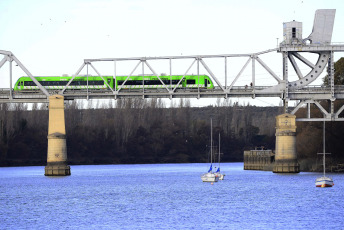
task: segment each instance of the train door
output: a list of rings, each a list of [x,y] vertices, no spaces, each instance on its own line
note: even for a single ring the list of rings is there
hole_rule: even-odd
[[[204,80],[205,84],[205,88],[207,88],[208,79],[207,81],[206,77]]]

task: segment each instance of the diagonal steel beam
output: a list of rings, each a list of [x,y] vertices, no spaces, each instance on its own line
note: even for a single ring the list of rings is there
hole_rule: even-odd
[[[256,55],[256,59],[270,74],[270,75],[276,79],[278,83],[281,83],[282,81],[267,65],[257,56]]]
[[[38,82],[35,78],[26,68],[16,57],[12,54],[11,58],[16,62],[19,67],[20,65],[20,67],[31,79],[39,88],[48,98],[50,95],[46,89]]]
[[[169,93],[170,91],[168,88],[161,79],[151,66],[146,60],[145,63],[149,69],[153,72],[156,77],[157,75],[157,77]]]
[[[67,85],[58,93],[62,95],[67,88],[78,74],[79,74],[86,64],[86,62],[84,62],[78,70],[72,77],[72,78],[67,84]]]
[[[229,87],[229,91],[230,90],[238,79],[245,69],[250,62],[251,61],[251,57],[249,57],[249,58],[243,67],[238,74]]]
[[[89,64],[98,75],[100,78],[101,76],[101,78],[105,83],[107,86],[107,88],[108,86],[113,93],[114,91],[110,85],[108,83],[103,77],[92,64],[93,63],[89,63]]]
[[[198,59],[195,58],[194,60],[187,70],[183,76],[179,81],[175,87],[172,91],[173,93],[176,89],[180,84],[187,74],[196,61]]]
[[[127,77],[120,87],[119,87],[117,91],[114,92],[117,93],[120,91],[127,81],[132,75],[135,71],[141,62],[141,59],[137,64],[132,71],[128,77],[127,75]],[[144,75],[143,78],[144,80]]]
[[[288,54],[288,57],[295,71],[298,76],[299,79],[303,78],[303,76],[296,62],[295,61],[295,60],[291,54]]]
[[[1,61],[0,64],[0,68],[6,63],[7,59],[6,55]]]
[[[319,102],[315,101],[314,100],[314,104],[316,104],[319,109],[320,109],[324,116],[325,117],[327,118],[331,118],[331,114],[330,114],[321,106]]]
[[[291,113],[293,116],[305,103],[305,101],[300,101],[298,105],[295,107]]]
[[[203,60],[204,59],[199,59],[199,60],[205,68],[215,81],[222,90],[225,91],[225,90],[220,82],[215,76],[210,69]]]
[[[340,114],[344,109],[344,104],[335,114],[335,118],[339,118],[338,117]]]
[[[313,69],[314,67],[315,69],[315,65],[305,58],[298,53],[296,52],[292,52],[292,55],[299,59],[299,60],[308,66]]]

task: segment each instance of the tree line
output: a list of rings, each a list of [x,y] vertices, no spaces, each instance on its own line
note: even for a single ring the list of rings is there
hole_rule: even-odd
[[[221,143],[224,161],[242,161],[242,150],[261,144],[274,148],[274,116],[278,114],[279,108],[265,108],[246,106],[240,106],[236,103],[232,104],[226,101],[216,106],[197,108],[190,107],[190,101],[182,99],[167,109],[162,100],[158,99],[143,100],[139,99],[123,99],[95,105],[89,105],[79,101],[66,101],[65,112],[67,139],[67,150],[68,158],[71,164],[139,163],[207,162],[210,143],[210,118],[213,121],[214,142],[217,146],[219,132],[221,136]],[[46,165],[48,118],[47,104],[34,105],[29,110],[27,104],[0,104],[0,165]],[[266,120],[266,126],[261,124],[261,119]]]
[[[191,107],[189,100],[181,99],[167,108],[161,99],[122,99],[115,101],[110,101],[94,105],[80,101],[66,101],[65,112],[67,139],[67,156],[70,164],[115,164],[208,162],[210,147],[210,118],[213,123],[213,139],[214,147],[218,146],[218,136],[221,135],[221,158],[223,162],[243,161],[243,151],[252,149],[256,146],[264,146],[268,149],[275,150],[275,117],[283,112],[283,107],[259,107],[247,105],[243,106],[228,100],[218,101],[215,106],[197,108]],[[0,104],[0,165],[4,166],[23,165],[45,165],[47,152],[48,113],[47,104],[33,104],[29,110],[27,104]],[[317,152],[322,151],[322,122],[297,122],[297,140],[298,158],[310,169],[318,160]],[[327,150],[332,152],[331,158],[338,162],[342,162],[343,158],[340,140],[343,130],[341,122],[327,123]],[[301,109],[298,114],[302,116],[305,111]]]

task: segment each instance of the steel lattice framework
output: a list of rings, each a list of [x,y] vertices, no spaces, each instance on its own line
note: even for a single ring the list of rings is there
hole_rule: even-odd
[[[344,110],[344,106],[335,111],[333,101],[344,99],[344,86],[334,86],[334,52],[344,52],[344,45],[330,43],[328,37],[329,31],[318,31],[316,15],[313,32],[309,37],[301,41],[294,37],[290,40],[286,39],[276,48],[256,53],[240,54],[173,56],[151,57],[115,58],[85,59],[80,67],[65,86],[57,90],[48,90],[42,86],[12,52],[0,50],[0,55],[4,56],[0,62],[0,68],[8,61],[9,67],[10,88],[0,89],[0,103],[47,102],[49,95],[56,94],[63,95],[66,100],[83,99],[118,99],[130,97],[151,98],[199,98],[258,97],[278,97],[283,99],[286,112],[288,112],[288,101],[297,99],[298,105],[290,112],[293,114],[304,105],[308,105],[308,113],[306,118],[298,118],[299,121],[306,121],[329,120],[344,121],[339,115]],[[111,87],[94,64],[100,62],[113,62],[114,76],[116,80],[116,68],[118,64],[136,62],[131,71],[125,74],[126,80],[120,85]],[[105,90],[93,90],[89,88],[82,90],[74,90],[66,89],[78,75],[86,68],[88,77],[90,68],[100,77],[109,88]],[[198,77],[201,67],[205,70],[215,85],[215,89],[203,89],[198,84],[198,89],[184,89],[179,87],[184,77],[189,74],[190,69],[196,67]],[[12,64],[13,60],[39,88],[40,92],[25,93],[13,91],[12,72]],[[139,70],[140,65],[142,77],[149,72],[161,81],[162,87],[157,89],[144,88],[132,90],[124,89],[125,82]],[[154,65],[155,61],[168,61],[167,77],[171,75],[174,67],[173,63],[177,61],[186,63],[182,76],[177,85],[165,84],[159,75]],[[282,54],[283,71],[283,78],[279,77],[262,59],[262,55],[273,52]],[[229,80],[227,63],[228,59],[246,58],[247,60],[236,75]],[[257,82],[256,73],[256,64],[260,65],[277,84],[264,87],[264,82]],[[251,87],[235,85],[241,77],[244,71],[251,62]],[[328,86],[311,86],[310,83],[314,82],[324,71],[326,67],[329,81]],[[215,59],[222,63],[223,76],[217,76],[207,63],[211,59]],[[310,118],[310,104],[316,105],[323,114],[325,118]],[[290,64],[299,79],[289,82],[289,68]],[[307,74],[303,74],[297,62],[300,62],[307,66],[310,70]],[[323,108],[319,101],[326,100],[331,101],[329,111]],[[323,10],[318,14],[333,14],[332,22],[330,34],[331,36],[335,11]],[[305,57],[305,53],[317,54],[317,60],[314,62]],[[305,40],[312,40],[309,45]],[[316,42],[317,39],[326,42]]]

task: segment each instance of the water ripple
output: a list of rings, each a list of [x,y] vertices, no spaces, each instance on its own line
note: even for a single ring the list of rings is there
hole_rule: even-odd
[[[335,186],[331,188],[315,188],[316,173],[284,174],[275,174],[271,172],[249,171],[242,170],[242,163],[225,163],[221,166],[226,175],[226,180],[213,184],[201,182],[200,175],[208,169],[206,164],[177,164],[131,165],[77,166],[72,166],[72,175],[68,177],[43,177],[44,167],[22,167],[0,168],[0,229],[209,229],[213,228],[222,229],[342,229],[344,222],[342,215],[344,208],[343,202],[344,174],[331,174],[335,182]],[[319,223],[330,223],[330,225],[319,225]]]

